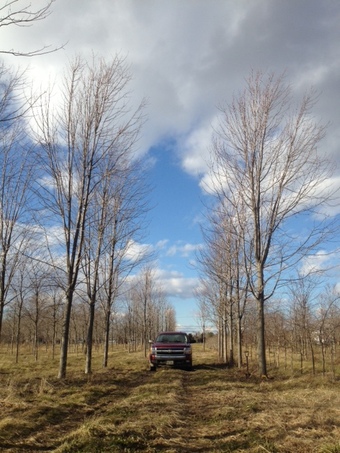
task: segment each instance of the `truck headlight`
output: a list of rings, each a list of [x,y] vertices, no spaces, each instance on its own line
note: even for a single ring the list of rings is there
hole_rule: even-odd
[[[188,347],[184,348],[183,352],[185,353],[183,354],[190,355],[191,355],[191,347]]]

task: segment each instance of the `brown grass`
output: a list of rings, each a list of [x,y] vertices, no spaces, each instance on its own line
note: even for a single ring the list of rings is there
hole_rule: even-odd
[[[81,354],[70,354],[67,379],[63,381],[56,379],[58,362],[52,363],[46,352],[35,364],[30,355],[21,358],[18,365],[14,364],[13,358],[4,352],[0,356],[0,452],[48,452],[62,453],[89,452],[206,453],[229,452],[340,453],[340,381],[337,376],[301,374],[290,377],[282,370],[271,369],[271,379],[262,380],[252,373],[248,378],[244,369],[229,369],[217,363],[214,350],[203,352],[200,345],[195,345],[194,371],[190,372],[171,368],[158,369],[156,373],[149,372],[145,359],[140,352],[131,354],[118,349],[111,353],[108,369],[101,369],[101,355],[95,358],[93,375],[86,377],[83,372],[84,358]]]

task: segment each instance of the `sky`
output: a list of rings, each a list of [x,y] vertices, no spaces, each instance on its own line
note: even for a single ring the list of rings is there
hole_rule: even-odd
[[[340,163],[340,1],[334,0],[195,0],[55,0],[50,17],[28,28],[9,27],[0,29],[1,48],[27,51],[49,45],[53,48],[63,45],[61,50],[44,56],[25,58],[2,55],[6,63],[28,67],[28,73],[37,87],[48,79],[56,78],[62,74],[68,61],[78,54],[90,59],[93,53],[109,59],[117,53],[125,57],[133,77],[130,87],[137,105],[143,97],[147,100],[147,119],[139,144],[139,153],[153,164],[149,175],[154,188],[151,197],[152,210],[146,240],[158,253],[157,274],[176,312],[179,327],[189,331],[199,330],[198,311],[193,293],[198,284],[198,276],[195,268],[196,252],[202,245],[200,222],[202,218],[204,195],[201,184],[207,172],[206,164],[213,126],[218,115],[218,106],[230,101],[244,86],[244,81],[252,69],[286,75],[286,80],[291,84],[294,96],[298,97],[311,86],[320,94],[314,110],[315,116],[328,124],[327,135],[320,145],[322,152],[334,161],[335,179],[340,178],[340,168],[335,167]],[[33,5],[45,5],[46,0],[34,0]],[[22,4],[29,4],[24,0],[18,0]]]

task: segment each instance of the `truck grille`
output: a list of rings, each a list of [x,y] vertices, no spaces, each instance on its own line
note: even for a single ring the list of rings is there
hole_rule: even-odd
[[[156,350],[156,355],[169,356],[169,357],[173,356],[182,355],[184,354],[183,349],[184,348],[179,349],[181,348],[174,349],[158,348]]]

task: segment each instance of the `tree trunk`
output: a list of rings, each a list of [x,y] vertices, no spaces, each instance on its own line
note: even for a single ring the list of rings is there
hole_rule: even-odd
[[[94,299],[90,301],[89,310],[89,320],[87,336],[86,346],[86,357],[85,370],[85,374],[91,374],[92,372],[92,360],[93,338],[94,323],[95,313],[95,301]]]
[[[67,295],[67,298],[64,317],[61,344],[60,360],[58,378],[63,380],[66,376],[67,360],[68,350],[69,336],[71,317],[71,311],[73,299],[73,292]]]
[[[233,303],[234,302],[230,301],[229,324],[229,366],[232,367],[234,366],[234,320],[233,307]]]
[[[224,358],[224,363],[227,364],[228,362],[228,328],[227,317],[223,319],[223,345],[224,355],[223,360]]]
[[[265,328],[264,309],[264,305],[263,294],[259,294],[261,295],[257,301],[257,325],[258,347],[258,360],[260,375],[263,376],[267,376],[266,354],[265,341]]]
[[[22,309],[22,303],[21,301],[19,306],[18,313],[17,328],[16,337],[16,346],[15,363],[17,364],[19,361],[19,350],[20,346],[21,330]]]
[[[105,315],[105,334],[104,347],[103,364],[103,368],[106,368],[108,365],[109,342],[110,332],[110,316],[111,312],[109,308],[108,308]]]
[[[237,361],[238,359],[238,368],[241,368],[242,364],[242,317],[239,313],[237,319],[237,340],[238,356]]]
[[[1,343],[2,331],[3,318],[4,310],[4,302],[5,304],[3,293],[1,290],[0,303],[0,341]]]

